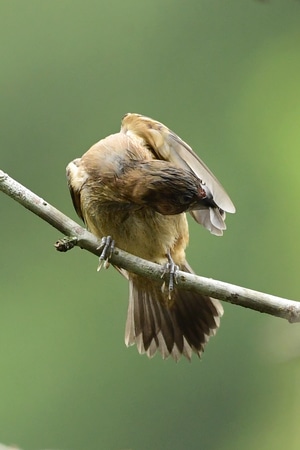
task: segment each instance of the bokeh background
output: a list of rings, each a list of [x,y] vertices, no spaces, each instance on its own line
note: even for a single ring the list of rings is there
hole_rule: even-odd
[[[199,274],[288,298],[299,299],[299,236],[300,54],[300,2],[293,0],[191,0],[184,2],[165,0],[140,1],[13,0],[0,3],[1,99],[0,168],[70,216],[75,217],[65,179],[65,166],[101,138],[118,130],[122,116],[127,112],[139,112],[161,121],[190,143],[223,183],[236,205],[238,214],[227,218],[228,229],[223,238],[214,237],[191,221],[191,242],[188,250],[189,262]],[[209,345],[202,360],[162,361],[158,355],[151,360],[124,346],[123,339],[127,305],[127,282],[113,269],[96,273],[96,257],[78,249],[66,254],[56,253],[52,245],[60,236],[58,232],[4,195],[0,193],[1,268],[0,273],[0,442],[13,443],[27,450],[52,449],[84,450],[281,449],[299,449],[300,379],[300,327],[279,319],[227,304],[221,328]]]

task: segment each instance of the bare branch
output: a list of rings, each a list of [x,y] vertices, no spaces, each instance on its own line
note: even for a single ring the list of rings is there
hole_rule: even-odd
[[[216,280],[210,279],[180,271],[178,274],[177,287],[181,289],[196,291],[227,302],[286,319],[290,322],[300,322],[300,303],[295,301],[290,300],[259,292]],[[71,238],[70,248],[76,245],[87,250],[95,255],[99,255],[99,248],[100,242],[96,237],[41,198],[32,192],[0,170],[0,189],[12,198],[50,224],[65,235]],[[159,265],[142,259],[128,253],[115,247],[110,260],[111,263],[128,271],[153,279],[160,280],[163,274],[163,268]]]

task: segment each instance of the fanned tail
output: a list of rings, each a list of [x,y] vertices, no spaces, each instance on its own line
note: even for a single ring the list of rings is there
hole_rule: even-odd
[[[183,355],[190,360],[193,352],[200,357],[209,338],[216,333],[220,323],[220,318],[223,314],[223,308],[219,301],[195,292],[176,289],[172,292],[172,301],[170,305],[166,300],[166,295],[162,291],[160,283],[138,276],[129,274],[129,303],[125,335],[125,342],[127,346],[136,344],[140,354],[146,353],[151,359],[158,350],[164,359],[170,356],[177,361]],[[191,268],[186,264],[181,270],[192,272]]]

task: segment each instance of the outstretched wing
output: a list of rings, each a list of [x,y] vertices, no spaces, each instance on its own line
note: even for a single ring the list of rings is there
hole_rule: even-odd
[[[163,159],[172,162],[182,168],[192,170],[197,176],[208,188],[212,195],[214,201],[217,206],[224,211],[231,213],[235,213],[235,208],[230,198],[220,183],[203,161],[198,157],[191,147],[172,131],[159,122],[147,117],[137,114],[129,113],[123,117],[121,131],[125,133],[132,133],[142,138],[145,142],[153,151],[158,159]]]
[[[164,125],[159,122],[147,117],[137,114],[128,113],[123,117],[121,128],[121,132],[133,137],[142,139],[143,143],[151,150],[156,158],[168,161],[181,168],[192,171],[201,181],[207,195],[207,204],[203,209],[190,211],[191,214],[195,220],[209,230],[212,234],[221,235],[226,228],[225,221],[225,212],[235,213],[235,208],[231,200],[221,184],[205,164],[195,153],[190,146],[186,143],[178,136]]]

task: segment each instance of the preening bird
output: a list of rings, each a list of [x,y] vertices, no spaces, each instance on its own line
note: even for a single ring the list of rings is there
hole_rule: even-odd
[[[124,116],[120,131],[101,140],[91,147],[82,157],[70,162],[67,168],[67,178],[75,210],[90,231],[100,238],[111,235],[117,247],[142,258],[163,265],[174,263],[180,270],[193,273],[186,260],[185,251],[189,237],[186,212],[190,212],[193,218],[215,235],[222,235],[225,228],[225,212],[234,213],[235,207],[220,183],[204,163],[182,139],[160,122],[138,114],[129,113]],[[158,350],[164,358],[170,356],[177,361],[182,354],[190,360],[193,352],[200,356],[210,336],[215,335],[224,309],[219,301],[198,293],[176,289],[176,285],[170,296],[168,289],[162,290],[162,283],[116,268],[129,280],[129,303],[125,334],[126,346],[136,344],[139,352],[152,357]]]

